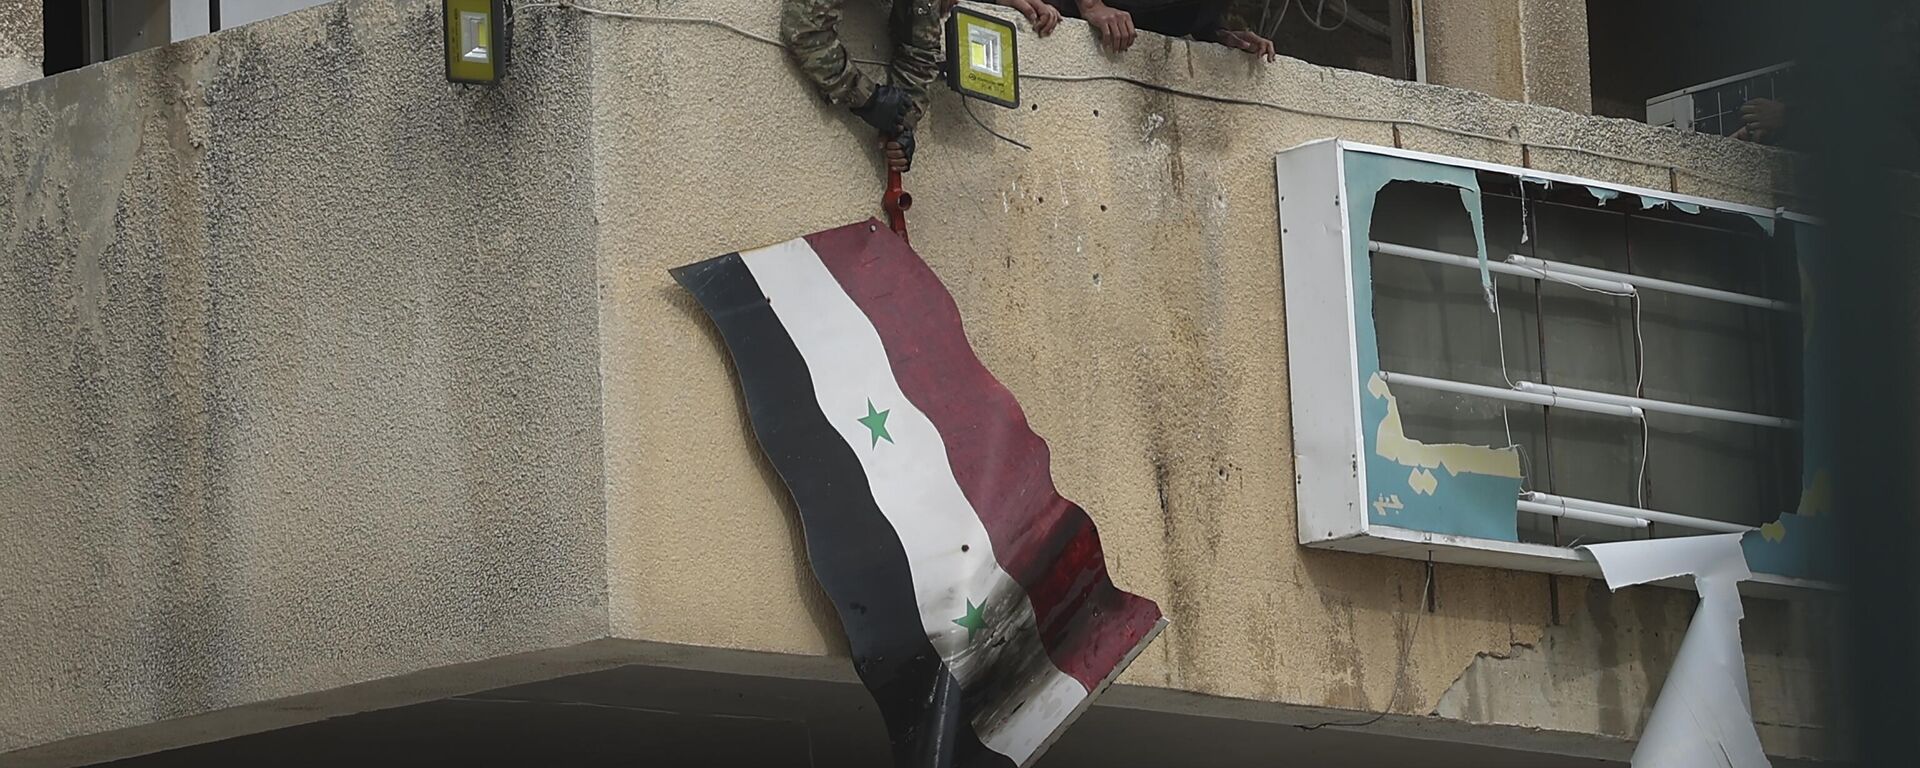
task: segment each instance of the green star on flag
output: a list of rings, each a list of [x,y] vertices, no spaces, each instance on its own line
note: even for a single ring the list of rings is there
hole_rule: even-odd
[[[1113,584],[1092,517],[1054,487],[1047,442],[1034,432],[1013,394],[980,363],[940,276],[900,236],[871,219],[764,247],[741,250],[670,270],[723,339],[738,388],[762,452],[781,478],[804,533],[810,567],[842,622],[854,671],[868,688],[897,754],[955,756],[946,762],[1012,768],[1035,764],[1050,741],[1090,707],[1106,682],[1120,675],[1167,622],[1158,605]],[[935,692],[940,716],[928,719],[929,699],[898,692]],[[735,482],[765,484],[751,469]]]
[[[873,446],[877,446],[879,439],[885,439],[890,443],[894,442],[887,430],[886,421],[891,409],[876,411],[870,398],[867,403],[868,415],[857,420],[870,431]]]
[[[968,641],[972,642],[976,633],[987,626],[982,612],[985,606],[974,604],[970,599],[966,601],[967,607],[965,615],[953,620],[954,624],[964,627],[968,630]]]

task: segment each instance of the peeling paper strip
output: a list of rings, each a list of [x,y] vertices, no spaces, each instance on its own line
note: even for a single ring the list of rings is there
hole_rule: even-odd
[[[1610,543],[1582,546],[1598,563],[1610,589],[1691,575],[1701,600],[1631,760],[1633,768],[1762,768],[1770,766],[1753,725],[1744,657],[1738,627],[1743,614],[1737,583],[1752,577],[1741,547],[1742,533]]]
[[[1646,195],[1639,195],[1640,209],[1645,210],[1656,208],[1671,208],[1692,215],[1699,215],[1703,211],[1702,205]],[[1777,211],[1774,215],[1744,214],[1761,228],[1769,238],[1776,233]],[[1590,187],[1597,199],[1601,191]]]
[[[1689,214],[1699,214],[1703,208],[1697,204],[1671,200],[1645,195],[1641,195],[1640,199],[1642,211],[1654,208],[1670,207]]]

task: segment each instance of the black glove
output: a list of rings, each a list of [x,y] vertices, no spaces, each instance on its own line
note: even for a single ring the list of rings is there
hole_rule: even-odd
[[[850,109],[852,113],[874,128],[884,137],[891,137],[901,132],[905,118],[913,106],[911,98],[902,90],[892,85],[878,85],[867,104]]]

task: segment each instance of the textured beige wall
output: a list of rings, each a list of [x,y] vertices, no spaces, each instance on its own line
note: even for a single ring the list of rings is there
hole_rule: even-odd
[[[0,521],[27,536],[0,541],[0,647],[27,649],[0,659],[0,711],[0,749],[596,636],[809,655],[842,653],[843,642],[804,562],[793,508],[754,444],[720,341],[666,268],[874,215],[882,180],[866,134],[808,94],[777,48],[712,26],[583,17],[573,10],[525,9],[509,84],[495,91],[440,82],[436,2],[350,0],[3,92],[8,252],[0,271],[0,350],[32,364],[0,371],[0,449]],[[1257,66],[1235,51],[1148,36],[1127,56],[1105,56],[1077,21],[1047,40],[1021,38],[1025,104],[1017,111],[975,107],[984,121],[1035,146],[1028,153],[986,136],[945,92],[936,99],[910,183],[914,241],[956,296],[977,349],[1053,446],[1056,482],[1100,523],[1116,581],[1161,602],[1174,623],[1122,680],[1135,690],[1188,692],[1245,702],[1407,713],[1621,736],[1637,728],[1693,599],[1679,590],[1641,589],[1610,597],[1563,578],[1556,623],[1546,576],[1440,565],[1437,613],[1418,611],[1425,570],[1418,562],[1299,549],[1295,539],[1273,153],[1331,135],[1610,179],[1761,203],[1792,171],[1764,149],[1286,61]],[[1764,681],[1814,675],[1819,661],[1783,612],[1749,608],[1748,638],[1777,644],[1751,658],[1757,709],[1799,726],[1767,732],[1776,753],[1815,751],[1821,717],[1805,690]],[[670,12],[772,33],[775,8],[753,0],[682,0]],[[1076,83],[1034,77],[1125,77],[1275,106],[1228,105],[1103,79]],[[1545,694],[1568,714],[1529,712],[1509,702]],[[1632,162],[1517,143],[1574,145],[1644,159]],[[1496,665],[1528,657],[1564,677]],[[653,13],[652,3],[600,0],[607,7]],[[1655,637],[1622,653],[1618,637]]]
[[[42,71],[44,42],[43,23],[43,4],[35,0],[2,0],[0,4],[0,89],[41,77]]]
[[[585,24],[565,17],[523,26],[523,50],[540,65],[498,92],[445,85],[425,1],[339,4],[3,90],[0,94],[0,462],[0,750],[605,635],[604,548],[585,58],[551,53],[586,45]]]
[[[1520,18],[1525,80],[1525,101],[1584,114],[1592,114],[1592,81],[1586,9],[1586,0],[1524,0]]]
[[[1526,95],[1522,43],[1520,39],[1522,0],[1422,0],[1427,78],[1430,83],[1472,90],[1509,100],[1524,101]]]
[[[1432,713],[1469,722],[1528,726],[1557,731],[1628,737],[1637,733],[1679,647],[1695,601],[1673,598],[1674,590],[1638,589],[1610,595],[1599,580],[1558,578],[1560,617],[1532,642],[1517,642],[1508,650],[1483,652],[1439,699]],[[1757,728],[1767,749],[1777,755],[1833,757],[1841,753],[1843,736],[1834,731],[1837,719],[1831,710],[1836,671],[1827,664],[1839,617],[1829,602],[1793,602],[1746,599],[1742,635]]]
[[[1562,670],[1612,670],[1615,674],[1527,677],[1573,714],[1550,725],[1619,736],[1637,731],[1694,600],[1683,591],[1648,589],[1563,609],[1562,621],[1588,628],[1612,601],[1648,604],[1606,631],[1648,637],[1642,656],[1610,647],[1613,635],[1542,645],[1552,621],[1546,576],[1447,566],[1437,568],[1438,613],[1417,611],[1425,570],[1416,562],[1299,549],[1295,542],[1273,153],[1328,135],[1393,144],[1393,124],[1305,116],[1288,110],[1378,116],[1645,157],[1645,165],[1534,147],[1526,156],[1538,167],[1630,183],[1766,203],[1764,194],[1706,183],[1669,165],[1767,187],[1776,172],[1754,148],[1317,67],[1290,60],[1264,67],[1222,47],[1148,38],[1126,57],[1100,56],[1084,26],[1071,22],[1049,40],[1022,37],[1023,104],[1018,111],[974,107],[995,128],[1035,145],[1029,153],[997,141],[972,124],[949,93],[937,97],[910,183],[914,242],[955,294],[980,357],[1014,392],[1054,452],[1055,481],[1099,522],[1116,581],[1161,602],[1174,623],[1121,681],[1236,698],[1379,711],[1431,713],[1476,657],[1534,645]],[[806,653],[839,653],[834,623],[806,572],[791,503],[753,443],[720,339],[666,273],[668,267],[874,215],[882,179],[863,131],[811,100],[776,48],[707,28],[608,19],[593,24],[607,454],[611,626],[619,636]],[[1815,726],[1768,735],[1777,752],[1817,749],[1817,705],[1798,683],[1816,672],[1794,644],[1784,660],[1755,656],[1757,707],[1791,710],[1781,721]],[[1401,126],[1410,148],[1520,164],[1520,146]],[[676,14],[721,17],[762,33],[774,29],[773,11],[742,0],[709,0],[679,5]],[[1285,107],[1229,106],[1113,82],[1056,82],[1034,75],[1115,75]],[[1764,638],[1785,633],[1785,618],[1756,609],[1748,631]],[[1551,712],[1500,713],[1479,719],[1545,726]],[[1536,692],[1491,685],[1476,700]],[[1569,578],[1560,591],[1582,592],[1589,581]],[[1786,673],[1796,685],[1766,686]]]
[[[1478,91],[1506,99],[1550,106],[1584,114],[1592,113],[1585,0],[1422,0],[1428,80],[1432,83]]]

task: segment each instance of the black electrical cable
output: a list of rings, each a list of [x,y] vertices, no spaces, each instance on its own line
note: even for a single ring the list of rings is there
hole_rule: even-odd
[[[1272,102],[1215,95],[1152,83],[1132,76],[1116,74],[1071,75],[1029,72],[1021,75],[1022,79],[1073,82],[1110,81],[1128,83],[1148,90],[1225,104],[1261,107],[1304,116],[1388,125],[1417,127],[1457,136],[1511,145],[1570,152],[1653,168],[1659,168],[1719,185],[1788,198],[1798,196],[1794,191],[1753,184],[1692,170],[1590,148],[1520,140],[1510,136],[1485,134],[1410,117],[1393,117],[1338,114]],[[711,26],[779,48],[786,48],[781,41],[716,18],[663,16],[606,10],[579,4],[573,0],[554,0],[519,6],[519,10],[566,9],[599,16],[663,23]],[[886,62],[849,56],[851,62],[883,66]],[[1917,214],[1903,212],[1907,217],[1920,218]]]
[[[1413,622],[1406,643],[1400,650],[1399,671],[1396,677],[1404,674],[1414,647],[1420,625],[1422,612],[1431,610],[1430,598],[1433,582],[1433,562],[1429,551],[1427,565],[1427,574],[1421,595],[1423,610],[1414,612]],[[1392,695],[1382,711],[1367,719],[1353,722],[1329,721],[1306,725],[1295,725],[1299,730],[1311,731],[1326,727],[1358,728],[1372,725],[1382,719],[1391,712],[1399,697],[1399,686],[1396,686]]]
[[[983,122],[971,109],[972,99],[965,96],[960,96],[964,111],[983,130],[997,138],[1027,151],[1031,151],[1032,147],[1025,143],[1004,135],[996,131]]]

